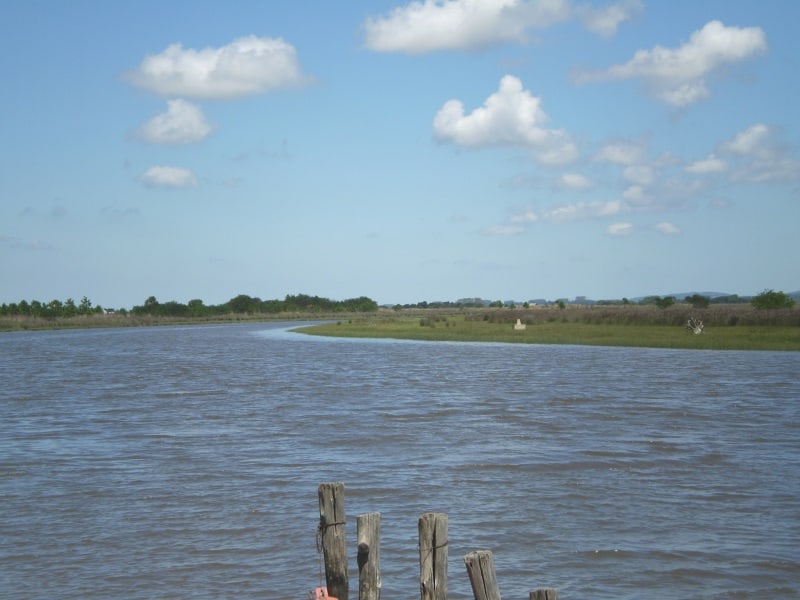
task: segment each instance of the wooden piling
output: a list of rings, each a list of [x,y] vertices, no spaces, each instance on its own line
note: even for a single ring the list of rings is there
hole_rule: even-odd
[[[501,600],[491,551],[485,550],[470,552],[464,558],[465,564],[473,591],[474,600]]]
[[[343,482],[321,483],[318,488],[320,520],[318,531],[318,545],[324,555],[324,559],[326,582],[329,596],[335,597],[339,600],[349,600],[349,586],[347,562],[345,529],[344,486]]]
[[[448,526],[448,514],[428,512],[421,515],[418,523],[419,535],[420,577],[421,600],[447,600]]]
[[[373,512],[357,516],[357,539],[358,543],[357,558],[359,573],[359,600],[380,600],[381,591],[380,562],[380,512]]]
[[[530,592],[529,600],[558,600],[558,594],[557,589],[553,588],[542,588]]]

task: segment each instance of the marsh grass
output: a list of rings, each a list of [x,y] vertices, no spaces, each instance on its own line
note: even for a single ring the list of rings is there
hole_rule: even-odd
[[[467,341],[542,344],[563,344],[725,350],[779,350],[800,351],[800,311],[794,309],[786,311],[759,311],[727,307],[696,310],[686,307],[684,311],[635,306],[627,307],[556,309],[473,311],[459,314],[387,315],[334,322],[300,329],[303,333],[343,337],[361,337],[445,341]],[[705,322],[705,332],[696,336],[684,327],[690,315]],[[517,319],[526,324],[526,330],[514,330],[513,325]]]

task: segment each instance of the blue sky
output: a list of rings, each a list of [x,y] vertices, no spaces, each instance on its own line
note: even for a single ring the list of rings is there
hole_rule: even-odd
[[[475,297],[496,299],[617,298],[700,290],[752,295],[768,288],[790,292],[799,288],[800,160],[800,44],[796,31],[800,4],[787,1],[699,1],[459,0],[441,1],[130,2],[5,0],[0,7],[0,302],[88,297],[106,307],[132,307],[153,294],[161,301],[221,303],[241,293],[270,300],[299,292],[338,299],[365,295],[387,304]]]

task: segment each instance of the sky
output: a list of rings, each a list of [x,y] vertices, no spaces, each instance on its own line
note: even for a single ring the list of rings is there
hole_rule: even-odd
[[[0,11],[0,303],[88,297],[95,305],[127,309],[154,295],[159,301],[223,303],[241,293],[267,300],[302,293],[338,300],[366,295],[382,304],[473,298],[520,301],[585,296],[597,300],[691,292],[756,294],[766,289],[800,290],[800,37],[796,33],[800,4],[792,1],[555,0],[173,1],[3,0]]]

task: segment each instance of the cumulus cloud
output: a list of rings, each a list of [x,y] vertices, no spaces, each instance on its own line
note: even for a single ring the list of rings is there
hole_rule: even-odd
[[[768,158],[771,152],[768,143],[771,133],[770,128],[764,124],[756,124],[739,133],[732,139],[726,142],[721,145],[721,150],[727,152],[743,155],[748,155],[757,156],[763,158]]]
[[[741,28],[727,25],[715,20],[709,22],[701,29],[692,33],[688,42],[676,48],[655,47],[651,50],[638,50],[627,63],[612,66],[607,70],[580,74],[576,79],[580,82],[633,79],[638,78],[644,80],[653,95],[664,102],[676,107],[685,107],[707,97],[710,93],[706,85],[708,77],[725,66],[743,61],[755,55],[764,53],[767,49],[766,36],[762,29],[755,27]]]
[[[639,164],[641,165],[633,165],[626,167],[623,171],[623,177],[629,182],[641,186],[646,186],[652,184],[655,179],[655,171],[652,166]]]
[[[168,107],[166,112],[158,115],[141,126],[137,132],[138,137],[148,142],[158,144],[184,144],[200,142],[209,135],[213,128],[206,120],[202,111],[199,107],[181,99],[174,99],[167,102]]]
[[[147,56],[138,67],[124,76],[134,85],[163,96],[201,99],[228,99],[257,94],[276,89],[299,86],[308,82],[309,78],[304,74],[295,49],[292,45],[279,38],[249,36],[236,39],[228,45],[217,48],[208,47],[200,50],[185,48],[179,43],[170,45],[162,53]]]
[[[153,166],[143,173],[140,180],[148,187],[157,188],[182,188],[193,187],[197,185],[197,180],[195,175],[190,169],[168,166]]]
[[[789,149],[775,140],[776,133],[770,126],[758,123],[739,133],[730,140],[723,143],[719,146],[719,151],[739,161],[737,168],[732,172],[732,178],[737,181],[744,181],[753,183],[787,181],[795,181],[800,179],[800,160],[789,154]]]
[[[669,222],[660,222],[655,226],[656,230],[662,233],[662,234],[672,236],[680,234],[680,229],[673,224]]]
[[[616,3],[599,8],[595,8],[590,5],[582,5],[576,9],[578,17],[585,28],[602,36],[609,37],[615,34],[619,26],[624,22],[630,20],[643,10],[644,4],[639,0],[630,0]]]
[[[718,173],[724,172],[727,168],[727,164],[724,160],[717,158],[713,153],[706,158],[693,162],[686,166],[685,170],[690,173],[700,175]]]
[[[435,115],[433,126],[436,138],[441,141],[454,143],[469,148],[477,148],[495,146],[521,146],[530,148],[539,162],[550,165],[562,165],[572,161],[578,156],[578,150],[570,135],[563,130],[543,128],[547,118],[540,105],[542,101],[523,88],[521,81],[514,76],[506,75],[500,82],[499,90],[488,98],[481,107],[466,115],[464,104],[458,100],[448,100]]]
[[[441,50],[475,50],[506,42],[520,43],[526,40],[526,28],[546,27],[569,18],[571,10],[568,0],[541,0],[537,1],[503,0],[425,0],[412,2],[405,6],[393,9],[388,16],[368,18],[364,24],[365,44],[368,49],[383,52],[399,52],[418,54]]]
[[[584,190],[592,187],[592,182],[586,177],[580,174],[574,173],[563,173],[559,179],[560,186],[572,190]]]
[[[542,29],[577,17],[586,29],[606,37],[614,34],[622,23],[631,19],[644,7],[640,0],[622,0],[597,9],[588,4],[575,6],[570,0],[417,0],[392,10],[388,15],[366,19],[363,28],[366,49],[381,52],[401,52],[409,54],[420,54],[437,51],[473,51],[504,43],[527,43],[529,29]]]
[[[620,223],[615,223],[608,226],[607,231],[610,235],[615,236],[628,236],[633,232],[634,228],[633,224],[626,222]]]
[[[623,199],[630,203],[639,204],[647,202],[648,198],[643,187],[639,185],[632,185],[625,189],[622,195]]]

